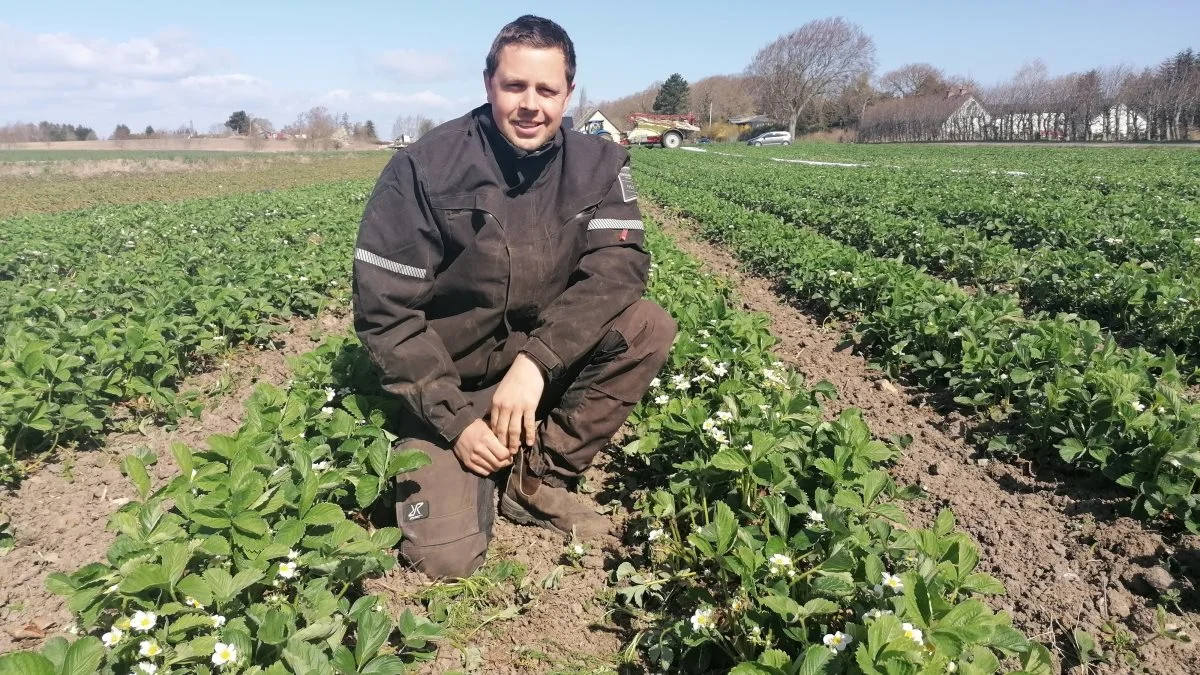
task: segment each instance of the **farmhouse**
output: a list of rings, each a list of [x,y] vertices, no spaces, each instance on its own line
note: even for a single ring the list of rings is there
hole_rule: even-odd
[[[622,133],[621,129],[614,123],[602,112],[598,108],[589,115],[583,117],[581,122],[574,127],[576,131],[583,133],[592,133],[592,129],[598,127],[609,134],[614,139],[620,138]]]
[[[1089,122],[1089,130],[1093,138],[1109,141],[1119,141],[1145,139],[1149,125],[1146,116],[1130,108],[1124,104],[1119,104],[1111,107],[1103,113],[1092,118]]]
[[[991,120],[989,113],[971,92],[960,89],[950,91],[944,96],[921,96],[887,99],[866,109],[859,126],[858,140],[868,142],[908,142],[985,140]]]
[[[740,132],[744,132],[776,124],[775,120],[766,115],[760,114],[753,114],[734,117],[729,117],[728,122],[738,127]]]

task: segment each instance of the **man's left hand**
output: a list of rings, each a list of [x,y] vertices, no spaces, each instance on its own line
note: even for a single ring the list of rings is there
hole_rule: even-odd
[[[539,366],[525,354],[519,354],[493,394],[490,416],[490,424],[495,436],[515,454],[524,439],[525,445],[532,445],[536,437],[536,425],[535,414],[545,386],[545,379]]]

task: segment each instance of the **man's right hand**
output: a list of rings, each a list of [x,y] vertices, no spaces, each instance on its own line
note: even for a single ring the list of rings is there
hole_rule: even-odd
[[[460,434],[453,447],[453,451],[464,467],[481,476],[486,477],[512,464],[512,454],[505,445],[501,443],[485,421],[481,419],[473,422]]]

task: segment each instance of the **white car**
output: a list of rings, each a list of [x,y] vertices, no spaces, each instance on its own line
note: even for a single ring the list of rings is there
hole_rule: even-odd
[[[792,138],[791,134],[786,131],[774,131],[767,132],[746,141],[747,145],[755,146],[774,145],[790,145]]]

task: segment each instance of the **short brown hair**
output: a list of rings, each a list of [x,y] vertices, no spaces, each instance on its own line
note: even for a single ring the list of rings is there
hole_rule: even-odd
[[[503,27],[493,42],[486,59],[485,72],[489,79],[494,75],[498,67],[499,54],[504,47],[513,44],[542,49],[557,48],[562,51],[566,65],[566,78],[569,85],[573,83],[576,70],[576,57],[573,43],[564,29],[554,21],[533,15],[523,15]]]

